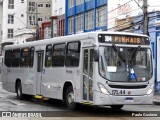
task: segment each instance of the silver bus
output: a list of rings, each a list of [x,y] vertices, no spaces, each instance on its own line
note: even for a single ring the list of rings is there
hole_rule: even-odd
[[[34,96],[37,98],[50,98],[63,100],[69,109],[75,109],[77,103],[104,106],[110,106],[115,109],[121,109],[124,105],[133,104],[152,104],[153,98],[154,79],[153,72],[152,50],[149,37],[142,35],[129,33],[111,32],[90,32],[80,34],[54,38],[24,43],[5,46],[3,54],[4,58],[2,74],[2,85],[4,90],[17,93],[17,98],[22,99],[26,94]]]

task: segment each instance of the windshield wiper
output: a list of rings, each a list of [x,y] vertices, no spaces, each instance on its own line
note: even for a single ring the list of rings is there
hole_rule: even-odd
[[[123,62],[127,61],[126,60],[122,53],[119,51],[115,44],[112,44],[113,49],[118,53],[118,55]]]
[[[142,46],[138,46],[133,53],[131,59],[131,61],[136,57],[138,52],[141,47]]]

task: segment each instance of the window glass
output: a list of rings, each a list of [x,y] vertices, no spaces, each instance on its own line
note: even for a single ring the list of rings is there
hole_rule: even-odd
[[[17,49],[13,50],[13,52],[12,65],[14,67],[19,67],[20,63],[20,49]]]
[[[51,67],[52,65],[52,45],[48,45],[46,48],[45,62],[45,66],[47,67]]]
[[[30,49],[28,48],[23,48],[21,51],[21,66],[24,67],[28,67],[29,66],[30,54]]]
[[[12,50],[7,50],[5,53],[5,65],[9,67],[13,66],[12,65]]]
[[[32,67],[33,67],[34,59],[34,47],[31,47],[30,51],[30,55],[29,66]]]
[[[80,42],[71,42],[73,43],[68,43],[67,47],[66,62],[66,66],[79,66],[80,51]]]
[[[53,48],[53,59],[52,57],[53,61],[52,65],[57,67],[60,66],[64,66],[65,54],[65,44],[57,44],[59,45],[54,45]]]

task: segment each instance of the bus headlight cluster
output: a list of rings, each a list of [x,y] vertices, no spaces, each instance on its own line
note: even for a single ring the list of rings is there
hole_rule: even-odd
[[[107,94],[109,94],[108,90],[105,88],[105,86],[100,83],[98,83],[98,86],[102,93]]]
[[[148,95],[152,93],[152,89],[149,89],[147,93],[146,94]]]

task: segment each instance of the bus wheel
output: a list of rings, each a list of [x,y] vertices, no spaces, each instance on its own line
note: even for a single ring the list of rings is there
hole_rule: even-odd
[[[69,86],[66,91],[66,97],[65,101],[66,99],[66,104],[68,108],[68,109],[73,110],[76,108],[76,103],[74,101],[74,94],[72,86]]]
[[[21,100],[23,98],[22,89],[21,82],[18,82],[16,88],[17,98]]]
[[[125,105],[111,105],[111,108],[114,109],[120,109]]]

